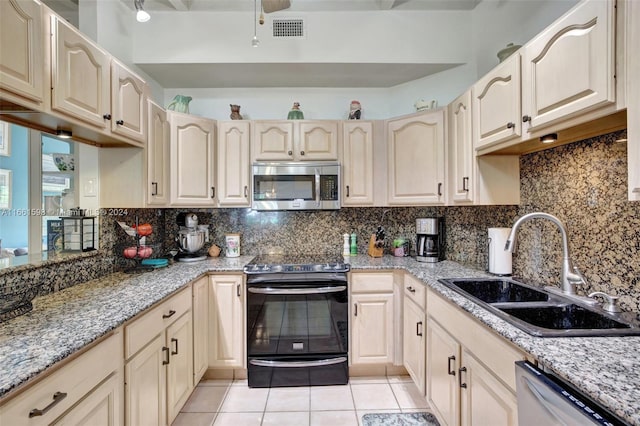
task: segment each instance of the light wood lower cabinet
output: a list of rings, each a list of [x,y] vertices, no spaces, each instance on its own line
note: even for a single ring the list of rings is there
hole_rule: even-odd
[[[381,273],[352,273],[351,278],[351,316],[350,339],[350,357],[351,365],[392,363],[394,359],[394,275],[390,272]]]
[[[209,367],[218,368],[242,368],[246,366],[245,345],[245,324],[244,317],[245,295],[242,274],[236,275],[210,275],[209,280],[209,333],[208,337],[209,345]]]
[[[192,283],[193,309],[192,307],[193,323],[193,358],[194,362],[193,373],[193,385],[196,386],[204,375],[208,367],[208,355],[209,321],[208,310],[209,300],[209,277],[205,276]]]
[[[410,296],[404,296],[403,313],[403,348],[404,366],[422,395],[425,395],[425,364],[426,320],[424,310],[411,300]]]
[[[123,361],[121,356],[123,348],[122,333],[120,329],[70,362],[56,370],[23,392],[0,404],[0,425],[25,425],[34,426],[56,424],[76,424],[119,425],[123,424],[122,378],[121,374]]]
[[[526,359],[525,354],[475,321],[433,292],[429,291],[427,298],[427,398],[440,423],[444,425],[517,425],[517,401],[515,393],[515,361]]]
[[[130,357],[125,366],[125,392],[127,411],[126,415],[127,425],[160,425],[171,424],[193,389],[193,361],[192,291],[190,286],[159,305],[125,327],[125,355]]]

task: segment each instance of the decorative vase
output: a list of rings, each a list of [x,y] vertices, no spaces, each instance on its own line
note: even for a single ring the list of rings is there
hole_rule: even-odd
[[[178,112],[185,113],[189,113],[189,103],[193,98],[189,96],[180,95],[176,95],[171,103],[167,107],[168,110],[172,110]]]
[[[287,119],[291,120],[300,119],[304,119],[304,115],[302,111],[299,109],[300,105],[298,102],[294,102],[293,106],[289,113],[288,114]]]

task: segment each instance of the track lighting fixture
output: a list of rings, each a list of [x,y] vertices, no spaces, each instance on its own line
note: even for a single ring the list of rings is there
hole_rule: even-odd
[[[134,5],[137,12],[136,15],[136,20],[139,22],[146,22],[150,20],[150,16],[148,12],[146,12],[143,8],[144,0],[134,0]]]
[[[257,14],[257,1],[259,0],[254,0],[254,35],[251,44],[253,48],[258,47],[260,42],[257,36],[257,19],[258,21]]]

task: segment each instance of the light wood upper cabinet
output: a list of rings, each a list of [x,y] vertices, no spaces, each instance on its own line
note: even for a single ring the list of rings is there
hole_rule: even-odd
[[[169,152],[170,130],[166,112],[163,108],[151,101],[148,101],[148,140],[146,148],[147,160],[147,184],[146,195],[147,205],[154,206],[166,206],[169,202]]]
[[[520,138],[522,128],[521,107],[520,53],[516,52],[474,84],[472,88],[473,130],[474,146],[476,150],[492,146],[504,141]]]
[[[338,122],[334,121],[302,121],[298,123],[298,142],[296,146],[294,143],[294,159],[301,160],[338,160]]]
[[[218,140],[217,144],[218,152],[218,178],[217,182],[218,190],[218,205],[222,207],[245,207],[251,205],[250,188],[250,178],[251,174],[250,165],[250,121],[235,120],[218,122]]]
[[[246,363],[245,323],[244,318],[245,294],[243,282],[243,275],[210,275],[209,280],[209,357],[209,367],[232,367],[243,368]]]
[[[640,52],[640,4],[636,1],[628,1],[626,4],[628,20],[626,27],[627,29],[627,83],[627,120],[628,126],[627,130],[628,184],[628,198],[632,201],[640,201],[640,55],[637,53]]]
[[[42,8],[42,4],[34,0],[6,0],[0,2],[0,93],[7,92],[30,105],[38,107],[42,105],[44,94],[44,48]]]
[[[329,161],[338,159],[338,121],[288,120],[290,121],[253,121],[252,156],[253,161]]]
[[[388,204],[393,205],[411,205],[430,204],[439,205],[445,202],[444,188],[445,170],[445,108],[435,111],[417,114],[387,122]]]
[[[447,186],[450,192],[450,200],[453,204],[462,203],[472,203],[474,200],[474,190],[475,180],[473,174],[473,162],[475,158],[475,152],[473,148],[472,132],[471,91],[469,90],[452,102],[449,107],[450,118],[448,139],[449,145],[448,155],[450,176]]]
[[[561,18],[548,27],[522,48],[522,110],[525,130],[530,132],[562,119],[566,119],[586,111],[615,102],[615,8],[613,0],[600,0],[581,2]]]
[[[111,131],[115,133],[143,143],[146,141],[147,132],[146,125],[146,115],[147,102],[145,90],[146,88],[145,82],[117,61],[112,59],[111,66]]]
[[[111,113],[110,96],[110,56],[69,24],[55,16],[51,16],[52,42],[52,110],[66,114],[102,129],[108,128],[109,124],[108,117]]]
[[[170,149],[170,197],[172,205],[197,206],[215,206],[215,186],[214,182],[215,174],[215,121],[197,116],[169,111],[168,115],[171,128]]]
[[[343,122],[342,151],[342,182],[343,186],[342,197],[342,206],[360,206],[373,205],[374,199],[373,183],[374,179],[374,167],[373,122],[351,120]]]

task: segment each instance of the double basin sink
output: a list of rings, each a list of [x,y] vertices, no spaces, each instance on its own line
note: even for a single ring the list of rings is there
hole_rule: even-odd
[[[511,279],[501,278],[477,278],[461,279],[440,279],[440,283],[477,303],[513,325],[532,335],[542,337],[612,336],[640,335],[640,322],[630,314],[612,314],[596,307],[586,305],[568,298]]]

